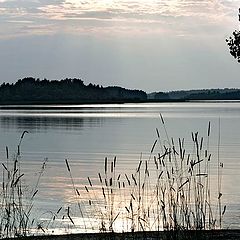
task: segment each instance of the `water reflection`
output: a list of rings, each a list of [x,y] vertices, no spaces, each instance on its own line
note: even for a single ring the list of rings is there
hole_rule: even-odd
[[[1,136],[0,151],[5,151],[5,145],[9,146],[9,150],[16,149],[11,144],[19,138],[19,132],[25,130],[30,131],[24,138],[22,149],[23,156],[22,161],[22,167],[27,173],[31,173],[40,166],[43,158],[49,158],[49,162],[40,184],[38,197],[36,204],[39,210],[56,210],[60,206],[72,201],[71,187],[64,160],[68,158],[72,169],[72,173],[77,186],[85,192],[84,186],[88,185],[87,178],[96,179],[98,172],[104,171],[104,158],[112,159],[117,155],[117,169],[122,173],[132,173],[137,166],[141,155],[144,160],[148,159],[151,149],[156,137],[156,127],[158,127],[161,137],[165,136],[164,130],[159,118],[160,111],[164,116],[169,137],[174,137],[177,143],[179,137],[185,138],[185,146],[189,147],[189,151],[193,151],[192,146],[191,132],[197,132],[205,138],[207,133],[208,121],[211,121],[211,127],[210,150],[215,158],[217,153],[218,119],[221,118],[221,133],[220,160],[224,162],[223,183],[223,195],[224,201],[227,205],[226,220],[227,224],[238,227],[240,185],[235,183],[239,181],[240,130],[239,126],[240,112],[240,103],[164,103],[162,104],[132,104],[57,106],[24,106],[16,109],[0,108],[0,124]],[[216,169],[217,162],[212,161],[212,167]],[[34,176],[29,176],[29,181],[33,182]]]
[[[105,122],[104,118],[90,118],[64,117],[34,116],[21,116],[15,115],[17,116],[0,116],[0,128],[5,129],[12,130],[10,129],[26,130],[30,130],[31,132],[46,131],[50,129],[53,130],[65,131],[69,131],[80,130],[86,127],[99,127]]]

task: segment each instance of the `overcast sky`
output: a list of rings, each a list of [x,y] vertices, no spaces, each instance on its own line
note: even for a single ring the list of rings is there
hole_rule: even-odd
[[[0,0],[0,82],[14,82],[21,77],[32,76],[37,78],[60,79],[68,77],[75,77],[80,78],[87,84],[91,82],[105,86],[110,85],[116,85],[131,88],[143,89],[148,92],[157,91],[208,88],[240,88],[240,65],[229,55],[225,40],[234,30],[239,28],[238,11],[240,0],[101,0]]]

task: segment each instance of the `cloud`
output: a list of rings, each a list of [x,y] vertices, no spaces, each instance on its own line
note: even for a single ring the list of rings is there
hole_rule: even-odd
[[[144,89],[166,89],[206,87],[239,87],[239,69],[233,64],[224,39],[238,24],[238,1],[218,0],[127,0],[64,0],[60,1],[48,0],[0,0],[0,38],[7,38],[7,40],[0,40],[2,75],[2,81],[12,81],[21,77],[32,75],[37,77],[58,79],[73,76],[80,76],[90,81],[105,85],[120,85],[132,88],[138,87]]]
[[[231,22],[232,24],[237,17],[238,0],[157,0],[121,0],[117,1],[105,0],[87,0],[83,1],[77,0],[0,0],[0,18],[5,21],[1,24],[5,32],[4,36],[9,36],[11,27],[16,35],[18,29],[20,33],[23,27],[35,28],[32,34],[38,34],[37,30],[39,25],[39,33],[41,33],[65,31],[74,32],[78,29],[86,32],[88,28],[96,33],[109,30],[115,32],[120,29],[119,34],[124,29],[130,33],[149,31],[156,32],[170,32],[181,35],[183,34],[188,35],[198,26],[200,30],[212,29],[216,26],[221,25],[224,27]],[[43,32],[43,26],[47,27]]]

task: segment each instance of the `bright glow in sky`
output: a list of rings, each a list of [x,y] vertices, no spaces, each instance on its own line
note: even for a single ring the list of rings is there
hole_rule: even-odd
[[[141,88],[147,91],[159,91],[169,89],[240,87],[238,79],[239,73],[239,67],[228,53],[225,40],[238,25],[238,9],[240,5],[239,0],[100,0],[0,0],[0,63],[2,67],[0,82],[7,81],[14,81],[21,77],[28,76],[52,78],[79,77],[85,81],[105,85],[119,85],[130,88]]]

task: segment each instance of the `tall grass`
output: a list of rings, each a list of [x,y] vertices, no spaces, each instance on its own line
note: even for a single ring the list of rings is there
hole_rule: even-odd
[[[45,160],[32,191],[26,195],[26,186],[24,180],[24,174],[21,168],[21,146],[26,130],[22,135],[13,158],[9,158],[9,151],[6,146],[6,160],[2,165],[2,179],[0,221],[0,238],[26,236],[36,229],[42,233],[46,233],[50,229],[58,228],[62,222],[62,227],[71,226],[85,232],[93,231],[110,232],[160,231],[181,230],[209,230],[222,228],[222,221],[227,207],[222,205],[222,178],[223,164],[220,160],[220,120],[219,124],[219,131],[217,156],[213,156],[210,152],[211,123],[208,124],[206,133],[202,136],[197,132],[191,133],[190,138],[191,145],[184,138],[174,139],[169,136],[166,123],[160,114],[160,128],[156,128],[156,136],[148,155],[141,154],[134,171],[119,172],[117,157],[112,159],[104,158],[104,169],[98,173],[95,178],[88,177],[85,186],[76,184],[71,167],[71,161],[65,160],[66,167],[71,184],[75,202],[77,207],[77,212],[69,205],[62,206],[55,212],[47,212],[42,215],[48,216],[47,220],[36,219],[32,215],[34,200],[38,193],[38,186],[46,164]],[[214,172],[212,167],[217,164],[217,180],[213,179]],[[217,188],[213,191],[214,182]]]
[[[136,170],[130,175],[128,172],[118,173],[116,163],[116,156],[112,161],[105,158],[104,165],[104,171],[98,174],[99,183],[94,187],[89,177],[88,179],[89,185],[85,187],[89,201],[88,212],[92,215],[88,218],[97,220],[96,228],[103,232],[124,231],[195,230],[209,230],[222,228],[222,220],[227,206],[222,207],[222,199],[221,186],[223,165],[220,161],[219,155],[220,139],[220,132],[219,130],[218,153],[215,161],[209,150],[210,141],[211,125],[209,122],[205,136],[201,136],[198,132],[191,133],[190,137],[192,144],[191,149],[185,147],[185,138],[180,138],[176,140],[170,137],[168,133],[166,124],[161,114],[160,116],[161,127],[163,134],[157,127],[156,132],[156,138],[146,160],[141,156]],[[212,190],[213,180],[211,166],[214,160],[217,165],[217,194]]]
[[[27,132],[28,131],[24,131],[21,136],[18,144],[17,149],[12,158],[9,158],[9,150],[6,146],[6,160],[2,164],[2,183],[0,201],[1,206],[0,211],[0,238],[23,237],[29,235],[36,221],[32,215],[32,211],[35,198],[38,192],[38,185],[41,177],[45,168],[47,158],[44,162],[39,173],[36,183],[34,187],[31,191],[27,191],[27,187],[24,180],[24,174],[21,168],[21,145],[24,137]]]

